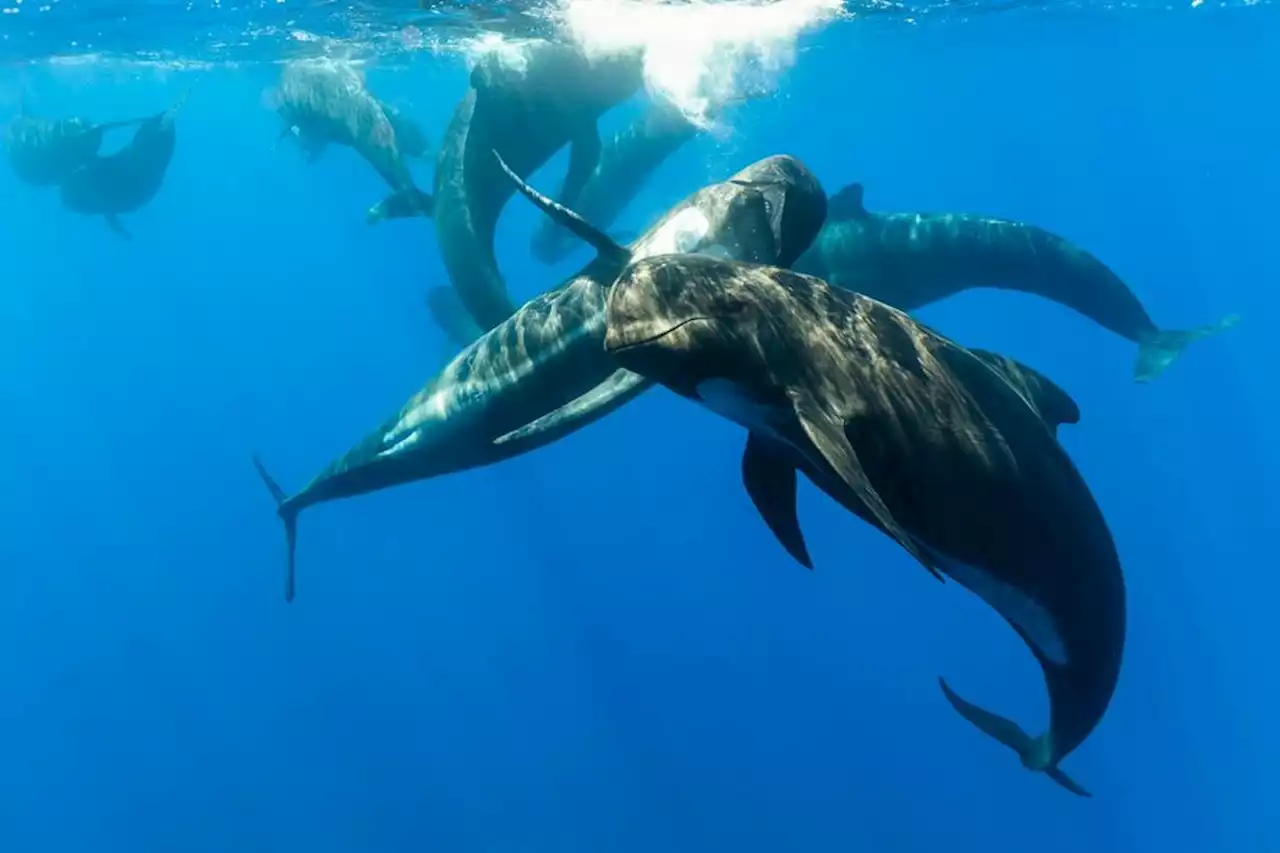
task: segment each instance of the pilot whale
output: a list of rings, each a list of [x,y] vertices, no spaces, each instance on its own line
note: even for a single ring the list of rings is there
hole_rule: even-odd
[[[525,196],[597,248],[600,255],[562,285],[533,299],[508,319],[473,341],[401,408],[292,496],[279,487],[256,455],[254,465],[277,502],[287,541],[286,601],[294,599],[294,561],[297,515],[308,506],[494,463],[535,449],[592,423],[649,388],[647,380],[621,369],[603,350],[605,296],[619,272],[634,258],[673,252],[701,252],[782,265],[793,263],[817,235],[825,217],[827,198],[813,172],[791,156],[773,156],[757,161],[723,182],[700,189],[671,210],[629,247],[620,246],[576,215],[526,185],[495,153],[491,153],[505,174]]]
[[[1029,224],[965,213],[874,213],[864,207],[862,184],[852,183],[831,197],[829,222],[814,245],[795,266],[797,271],[827,279],[830,283],[911,311],[973,287],[993,287],[1020,291],[1046,298],[1073,310],[1139,346],[1133,374],[1138,382],[1150,382],[1166,369],[1190,343],[1236,325],[1240,317],[1231,315],[1211,325],[1189,330],[1160,329],[1128,286],[1098,258],[1059,236]]]
[[[601,146],[597,125],[598,118],[642,89],[644,65],[638,52],[590,60],[576,47],[552,42],[532,42],[522,47],[521,62],[514,64],[493,54],[485,55],[472,71],[470,88],[457,107],[443,136],[437,162],[434,190],[437,204],[435,220],[438,243],[451,282],[474,321],[485,331],[506,320],[515,310],[494,254],[494,236],[500,214],[516,189],[491,156],[494,150],[523,181],[567,144],[571,146],[568,169],[556,201],[572,206],[599,161]]]
[[[278,85],[269,98],[284,124],[280,139],[292,133],[310,160],[315,160],[329,143],[350,147],[372,167],[392,191],[391,195],[367,211],[365,220],[371,224],[382,221],[390,210],[397,216],[431,216],[434,209],[433,197],[416,187],[405,158],[409,156],[400,135],[409,135],[410,151],[416,151],[426,143],[416,135],[407,118],[391,111],[368,90],[360,72],[349,64],[328,59],[307,59],[288,62],[283,67]]]
[[[1087,485],[1056,438],[1057,424],[1078,421],[1079,410],[1067,394],[1044,377],[1007,359],[967,350],[884,303],[787,270],[706,257],[672,255],[637,260],[624,270],[607,298],[605,348],[623,366],[748,429],[742,468],[745,489],[775,537],[798,562],[812,568],[796,514],[797,469],[840,504],[890,537],[931,573],[953,578],[996,610],[1022,638],[1041,665],[1050,695],[1050,724],[1045,734],[1033,738],[1012,722],[964,700],[942,680],[945,697],[965,719],[1015,751],[1026,768],[1044,773],[1074,794],[1089,795],[1058,766],[1093,731],[1105,713],[1118,681],[1125,636],[1125,584],[1111,533]]]
[[[188,96],[184,95],[168,109],[141,122],[129,143],[122,149],[108,156],[96,156],[68,176],[60,185],[60,199],[66,208],[82,214],[103,216],[109,227],[124,239],[131,239],[130,234],[119,218],[121,214],[133,212],[149,204],[163,185],[176,143],[175,117]]]

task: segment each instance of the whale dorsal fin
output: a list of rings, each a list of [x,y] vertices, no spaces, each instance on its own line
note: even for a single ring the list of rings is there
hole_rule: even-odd
[[[831,196],[828,201],[828,215],[833,220],[839,220],[856,219],[865,217],[869,214],[864,205],[864,186],[860,183],[855,182],[847,185]]]
[[[631,251],[617,243],[603,231],[592,225],[575,212],[535,190],[510,169],[498,152],[494,150],[493,155],[501,168],[521,193],[558,224],[595,248],[601,257],[622,264],[628,263],[631,259]]]
[[[1029,402],[1056,437],[1058,425],[1079,423],[1081,413],[1077,403],[1061,387],[1039,372],[1010,358],[986,350],[972,349],[971,353],[1005,380]]]

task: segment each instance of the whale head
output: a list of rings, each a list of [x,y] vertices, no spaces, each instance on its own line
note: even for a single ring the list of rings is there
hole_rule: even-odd
[[[631,263],[611,288],[606,304],[605,350],[625,368],[661,384],[686,397],[701,401],[697,388],[709,380],[724,380],[749,386],[770,373],[778,352],[789,351],[780,345],[787,305],[771,282],[775,269],[699,255],[662,255]]]

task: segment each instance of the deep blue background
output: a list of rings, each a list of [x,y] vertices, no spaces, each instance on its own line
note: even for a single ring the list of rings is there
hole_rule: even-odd
[[[4,73],[9,115],[24,84],[40,113],[86,112],[97,118],[160,110],[194,80],[167,186],[149,208],[128,218],[132,244],[0,171],[0,447],[0,849],[22,853],[453,851],[574,853],[908,851],[1263,851],[1280,849],[1276,650],[1275,394],[1280,113],[1280,19],[1262,8],[1235,12],[996,14],[963,26],[841,25],[810,41],[778,99],[741,109],[729,140],[700,139],[670,162],[619,226],[642,223],[693,189],[773,152],[798,154],[834,189],[861,179],[872,209],[961,209],[1034,221],[1083,244],[1123,275],[1162,325],[1191,327],[1239,311],[1241,326],[1195,347],[1153,386],[1131,382],[1134,346],[1053,305],[1013,293],[976,292],[921,311],[921,318],[964,343],[1002,350],[1051,375],[1080,402],[1084,419],[1061,434],[1114,528],[1132,603],[1125,667],[1109,716],[1066,766],[1097,797],[1073,799],[958,718],[940,697],[935,677],[1038,732],[1045,715],[1044,683],[1029,653],[997,615],[955,584],[940,586],[896,547],[805,484],[800,511],[818,571],[800,570],[774,542],[738,483],[742,431],[659,390],[564,442],[507,464],[315,508],[301,515],[298,601],[283,604],[281,527],[248,459],[257,449],[286,488],[296,488],[401,404],[439,365],[445,344],[422,306],[425,287],[446,282],[430,225],[412,220],[366,228],[362,213],[384,190],[352,153],[336,149],[308,169],[293,150],[270,151],[279,125],[258,99],[275,68],[176,73],[81,68]],[[461,62],[368,74],[378,94],[412,108],[437,139],[466,80]],[[526,298],[577,268],[586,252],[552,271],[527,260],[535,213],[517,198],[502,220],[501,256],[515,292]],[[534,179],[544,190],[558,186],[563,154]]]

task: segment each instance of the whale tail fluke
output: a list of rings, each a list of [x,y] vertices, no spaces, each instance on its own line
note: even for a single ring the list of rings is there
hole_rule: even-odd
[[[279,514],[285,525],[287,557],[285,580],[285,602],[292,602],[295,590],[295,564],[297,511],[287,506],[287,495],[270,475],[258,456],[253,454],[253,463],[258,473],[277,504]]]
[[[981,731],[1015,751],[1024,765],[1029,769],[1043,772],[1051,779],[1069,791],[1083,797],[1092,797],[1089,792],[1073,780],[1055,764],[1051,764],[1047,736],[1033,738],[1027,734],[1014,722],[986,710],[962,698],[952,690],[944,679],[939,678],[939,683],[946,699],[959,714]]]
[[[1190,330],[1159,330],[1148,335],[1139,342],[1139,349],[1134,368],[1135,381],[1145,383],[1155,379],[1176,360],[1191,343],[1233,327],[1240,321],[1240,315],[1232,314],[1215,323]]]
[[[390,219],[417,217],[432,217],[434,213],[434,198],[428,193],[411,186],[404,189],[396,191],[369,209],[366,214],[366,222],[371,225]]]

